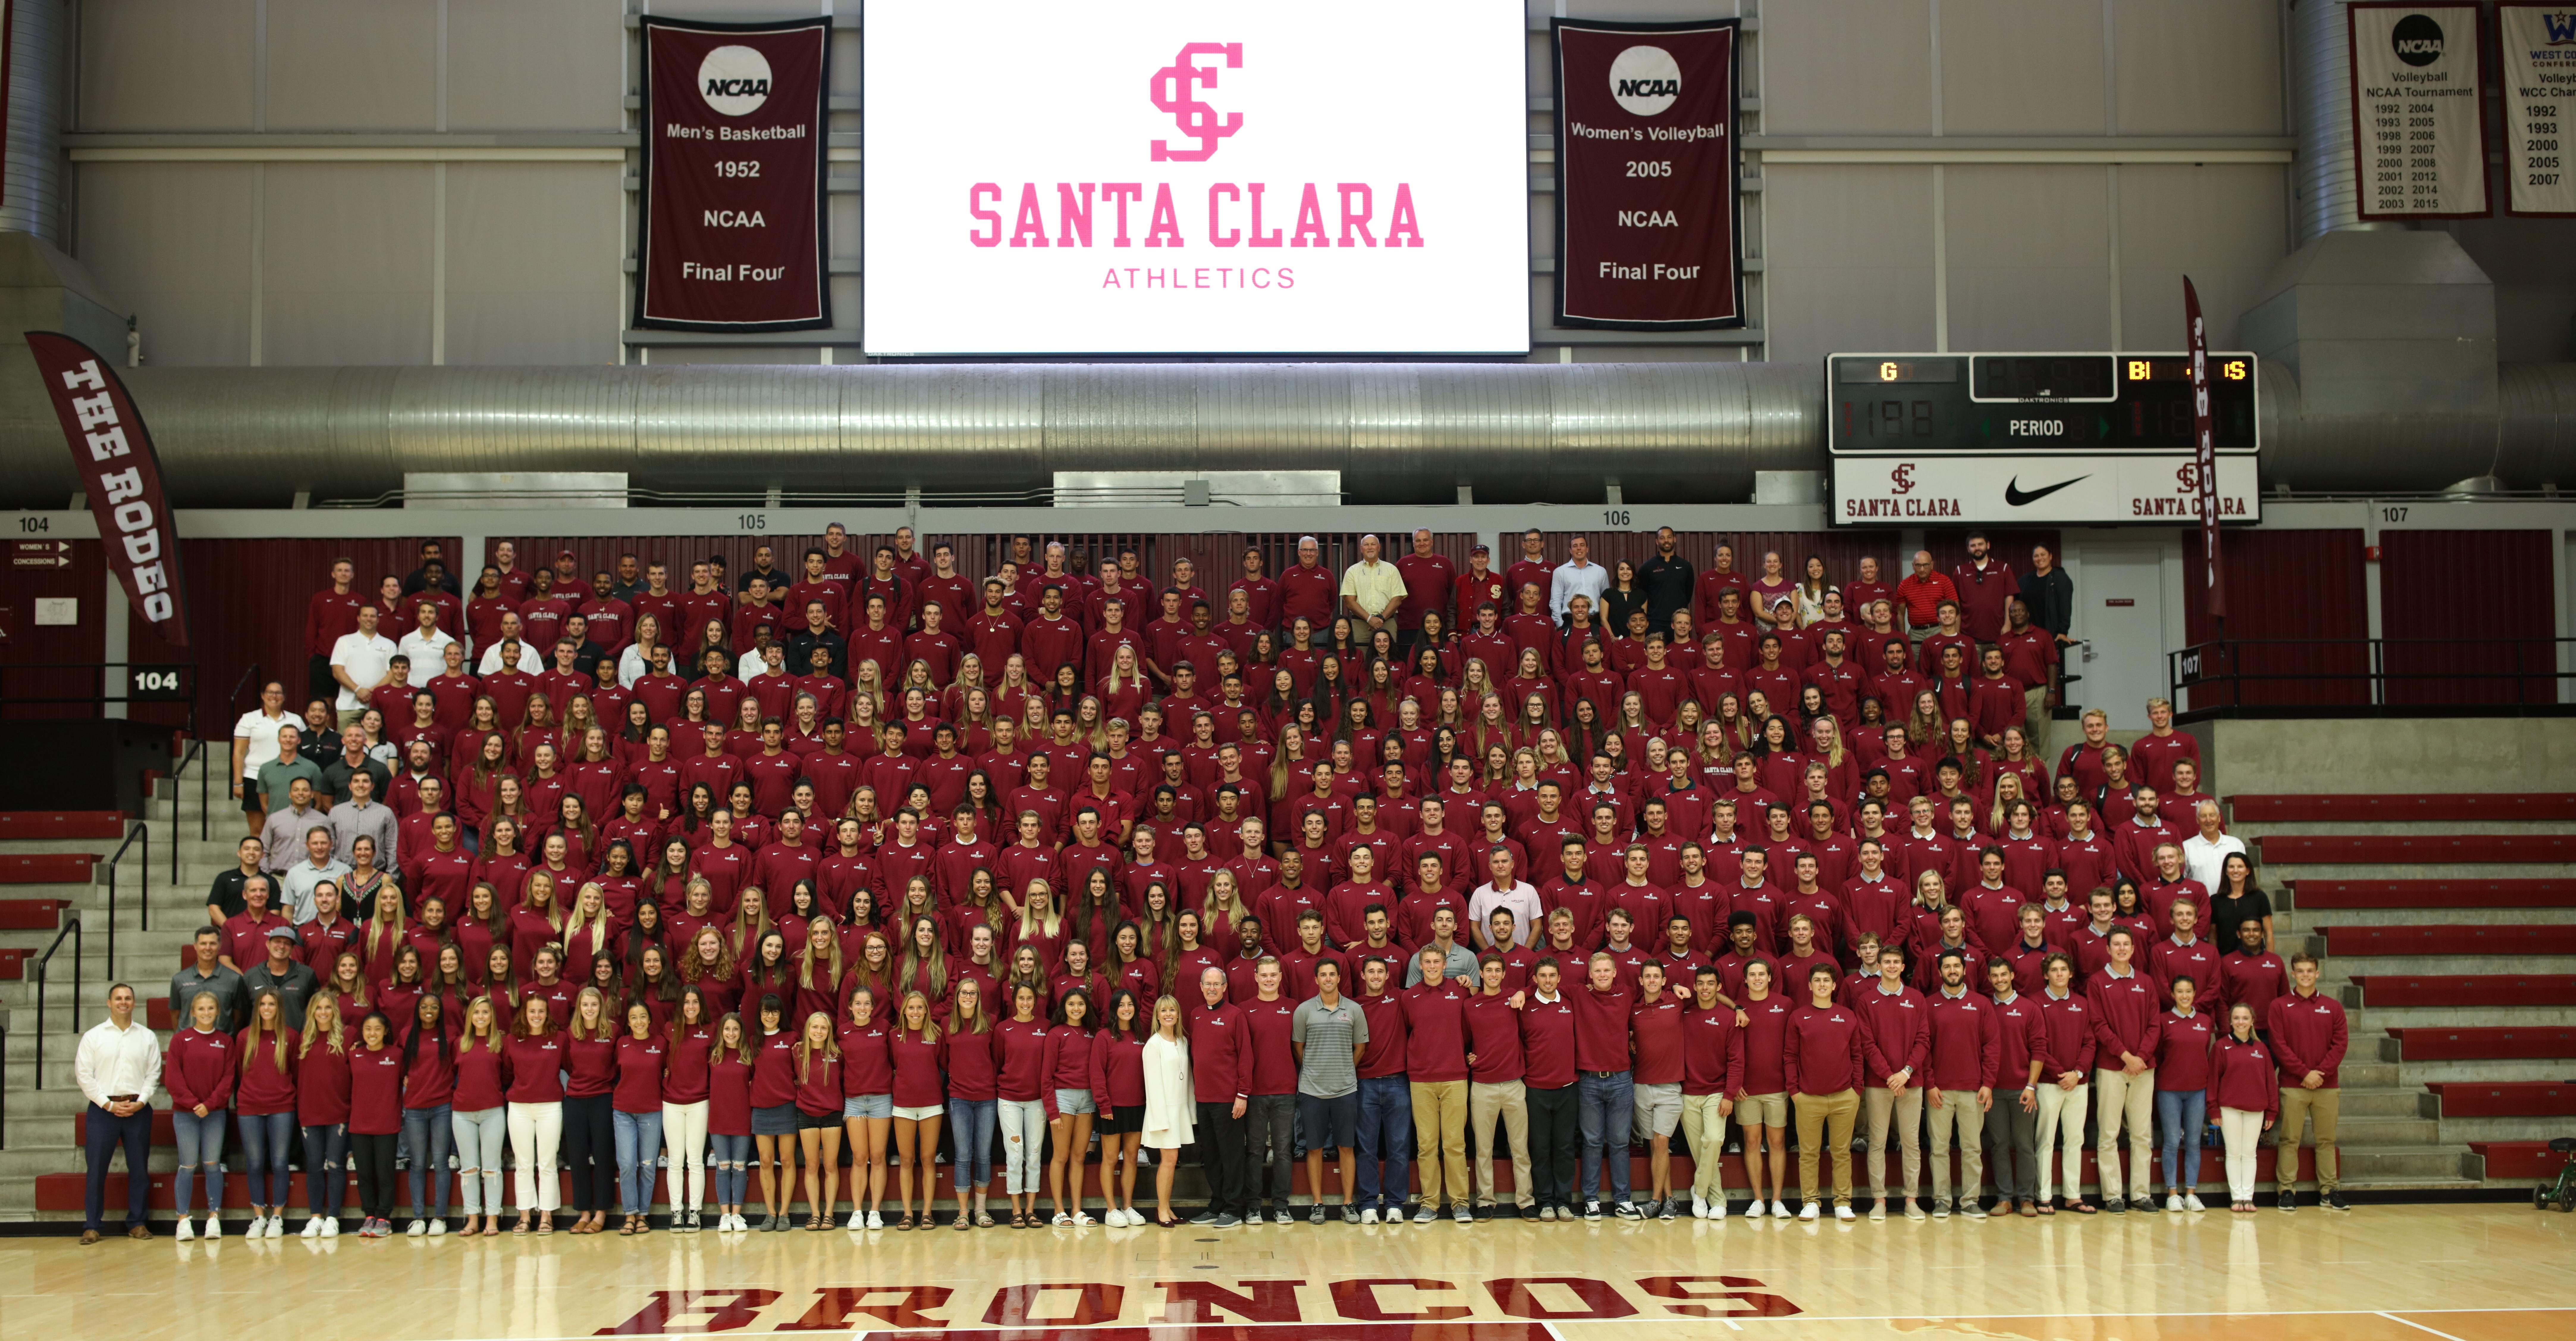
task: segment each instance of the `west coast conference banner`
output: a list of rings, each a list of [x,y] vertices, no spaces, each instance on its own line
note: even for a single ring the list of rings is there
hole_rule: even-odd
[[[2353,3],[2347,11],[2358,212],[2365,220],[2485,217],[2489,212],[2483,97],[2480,78],[2480,9],[2477,4]]]
[[[1712,329],[1744,326],[1740,257],[1740,197],[1736,63],[1738,20],[1678,24],[1617,23],[1556,19],[1553,24],[1556,72],[1556,322],[1563,327],[1651,330]]]
[[[2508,213],[2519,215],[2576,216],[2576,171],[2569,171],[2568,150],[2576,147],[2576,77],[2576,8],[2562,0],[2545,3],[2500,3],[2496,9],[2504,115]]]
[[[645,130],[635,315],[636,327],[737,332],[816,329],[830,326],[825,209],[827,72],[830,20],[826,18],[758,25],[712,24],[648,18],[643,21],[646,72],[641,122]]]

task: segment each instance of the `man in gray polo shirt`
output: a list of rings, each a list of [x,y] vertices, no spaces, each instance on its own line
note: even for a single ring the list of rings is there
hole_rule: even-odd
[[[347,778],[348,798],[330,808],[326,820],[334,835],[334,860],[353,867],[355,857],[354,842],[361,837],[375,839],[375,864],[378,870],[400,871],[397,821],[392,808],[377,801],[376,775],[363,769],[351,772]]]
[[[1358,1104],[1356,1062],[1368,1039],[1366,1016],[1357,1005],[1340,994],[1340,963],[1322,958],[1313,967],[1318,995],[1299,1004],[1292,1019],[1292,1043],[1299,1069],[1297,1105],[1301,1130],[1307,1143],[1306,1158],[1308,1182],[1313,1201],[1309,1223],[1324,1224],[1326,1213],[1322,1177],[1322,1151],[1328,1146],[1339,1149],[1343,1220],[1357,1224],[1355,1151]]]
[[[278,755],[258,765],[251,777],[261,806],[272,817],[288,800],[290,784],[297,778],[308,780],[314,794],[319,794],[323,781],[321,768],[301,754],[303,739],[301,729],[291,725],[282,727],[277,731]]]

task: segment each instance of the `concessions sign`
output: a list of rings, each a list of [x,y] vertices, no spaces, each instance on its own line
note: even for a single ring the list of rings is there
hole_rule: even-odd
[[[31,331],[25,337],[64,431],[111,568],[127,592],[134,612],[171,646],[188,646],[187,615],[175,524],[167,505],[157,455],[143,422],[111,364],[80,341],[59,333]]]
[[[2363,220],[2484,217],[2489,213],[2480,58],[2480,7],[2476,4],[2353,3],[2347,11],[2358,214]]]
[[[635,325],[645,328],[740,332],[815,329],[830,326],[825,209],[829,19],[752,25],[713,24],[648,18],[643,21],[646,72],[641,122],[645,129]]]
[[[1552,26],[1555,47],[1557,174],[1556,323],[1562,327],[1655,330],[1712,329],[1744,326],[1740,257],[1740,198],[1736,62],[1738,20],[1679,24],[1618,23],[1556,19]]]

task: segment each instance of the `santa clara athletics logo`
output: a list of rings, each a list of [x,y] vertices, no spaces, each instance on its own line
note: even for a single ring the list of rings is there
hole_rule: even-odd
[[[1226,114],[1221,120],[1216,109],[1194,97],[1193,88],[1202,86],[1212,89],[1217,86],[1220,68],[1242,68],[1242,43],[1185,43],[1171,64],[1156,71],[1149,82],[1150,96],[1156,108],[1173,116],[1182,137],[1198,140],[1198,149],[1174,149],[1161,139],[1151,142],[1151,161],[1200,162],[1212,157],[1223,139],[1237,133],[1244,119],[1241,113]],[[1222,67],[1200,60],[1222,56]]]

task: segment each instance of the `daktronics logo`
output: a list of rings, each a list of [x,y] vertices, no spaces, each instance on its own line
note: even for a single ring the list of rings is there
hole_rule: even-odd
[[[1173,116],[1182,136],[1198,140],[1198,150],[1171,149],[1163,139],[1151,143],[1151,161],[1201,162],[1212,157],[1223,139],[1239,132],[1244,118],[1240,112],[1226,115],[1221,121],[1214,107],[1193,97],[1193,87],[1216,88],[1219,66],[1198,64],[1199,58],[1223,56],[1223,69],[1242,69],[1243,44],[1196,42],[1183,45],[1172,64],[1155,71],[1149,83],[1150,99],[1158,109]]]
[[[1681,91],[1681,74],[1676,60],[1663,48],[1641,44],[1622,51],[1610,64],[1609,79],[1614,99],[1622,109],[1641,117],[1656,116],[1669,109],[1677,100]]]
[[[2399,59],[2410,66],[2424,66],[2441,59],[2444,54],[2444,33],[2439,23],[2426,14],[2409,14],[2399,21],[2392,30],[2392,49]]]
[[[716,47],[705,56],[698,73],[698,87],[706,103],[715,111],[730,118],[747,115],[763,106],[771,90],[772,70],[762,53],[753,47],[738,45]]]

